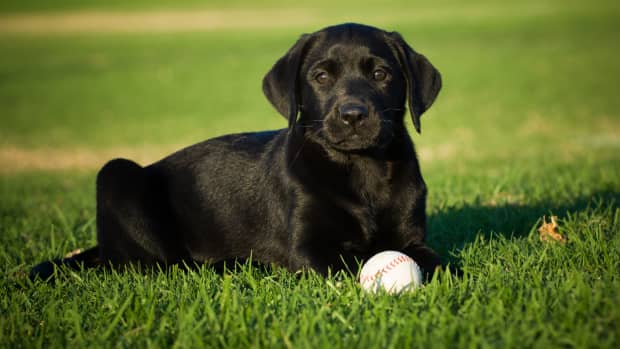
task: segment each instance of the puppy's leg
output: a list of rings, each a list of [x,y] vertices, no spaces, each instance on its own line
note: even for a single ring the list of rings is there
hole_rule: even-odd
[[[120,265],[137,262],[143,265],[153,265],[159,263],[169,264],[181,262],[186,255],[184,249],[181,245],[182,238],[176,235],[173,219],[166,195],[165,184],[157,174],[131,161],[123,159],[117,159],[109,162],[102,168],[97,177],[97,238],[103,262]]]
[[[415,260],[417,264],[421,267],[427,280],[430,280],[437,269],[441,268],[441,260],[439,255],[433,250],[425,244],[413,244],[405,248],[402,252],[406,254]]]
[[[321,240],[311,241],[306,241],[302,244],[293,244],[290,249],[288,264],[288,269],[294,272],[300,270],[310,268],[322,275],[327,276],[330,272],[335,273],[341,270],[356,274],[358,269],[359,264],[364,257],[357,255],[326,241]],[[304,231],[305,236],[316,236],[319,234],[311,235],[311,231]]]

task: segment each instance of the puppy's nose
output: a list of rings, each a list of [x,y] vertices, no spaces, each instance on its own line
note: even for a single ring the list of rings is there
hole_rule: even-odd
[[[362,105],[358,104],[345,104],[340,106],[338,110],[341,118],[344,123],[351,126],[356,126],[362,123],[368,116],[368,108]]]

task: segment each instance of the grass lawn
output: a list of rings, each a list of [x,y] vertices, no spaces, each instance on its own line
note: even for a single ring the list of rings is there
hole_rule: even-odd
[[[2,32],[2,16],[54,15],[66,11],[161,11],[179,6],[176,2],[4,1],[0,6],[0,247],[0,347],[286,347],[293,348],[516,347],[620,347],[620,192],[620,44],[620,8],[613,2],[525,1],[509,5],[479,0],[466,7],[452,0],[421,4],[402,1],[376,9],[366,2],[355,2],[353,13],[344,11],[352,2],[339,3],[337,11],[329,11],[330,1],[317,1],[306,19],[286,30],[265,25],[255,29],[216,29],[208,31],[17,33]],[[131,271],[113,272],[88,271],[63,273],[54,284],[31,283],[23,276],[33,264],[95,243],[94,180],[97,168],[112,156],[135,157],[146,163],[180,147],[218,134],[285,127],[285,120],[279,117],[260,93],[261,77],[302,32],[314,31],[325,24],[355,20],[400,31],[413,47],[426,55],[442,73],[445,85],[435,105],[422,119],[422,135],[412,134],[430,192],[428,200],[429,243],[448,261],[461,266],[466,274],[460,279],[444,273],[414,293],[397,296],[365,294],[352,276],[337,275],[324,279],[311,273],[296,276],[278,268],[265,271],[242,265],[221,277],[207,267],[194,272],[171,271],[146,275]],[[543,216],[556,215],[569,243],[541,243],[537,230]],[[242,1],[218,1],[210,5],[225,13],[249,7]],[[265,14],[285,2],[269,0]],[[202,8],[198,1],[188,1],[186,9]]]

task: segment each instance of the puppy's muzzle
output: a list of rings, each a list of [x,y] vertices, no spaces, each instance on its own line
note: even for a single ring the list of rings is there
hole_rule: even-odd
[[[355,129],[356,128],[364,123],[364,121],[368,118],[369,114],[368,108],[362,104],[356,103],[349,103],[339,106],[337,110],[339,118],[344,124],[349,126]]]

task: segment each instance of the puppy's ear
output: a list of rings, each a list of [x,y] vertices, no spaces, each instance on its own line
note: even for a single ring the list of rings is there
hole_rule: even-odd
[[[437,69],[422,55],[414,51],[404,40],[398,32],[393,32],[389,34],[393,42],[399,60],[403,68],[407,86],[408,103],[414,126],[417,132],[420,133],[421,129],[420,119],[422,114],[432,105],[438,94],[441,88],[441,76]]]
[[[280,58],[266,75],[263,80],[263,92],[267,98],[278,111],[281,114],[289,120],[289,127],[294,127],[300,107],[299,78],[299,71],[306,52],[310,35],[304,34],[284,56]]]

